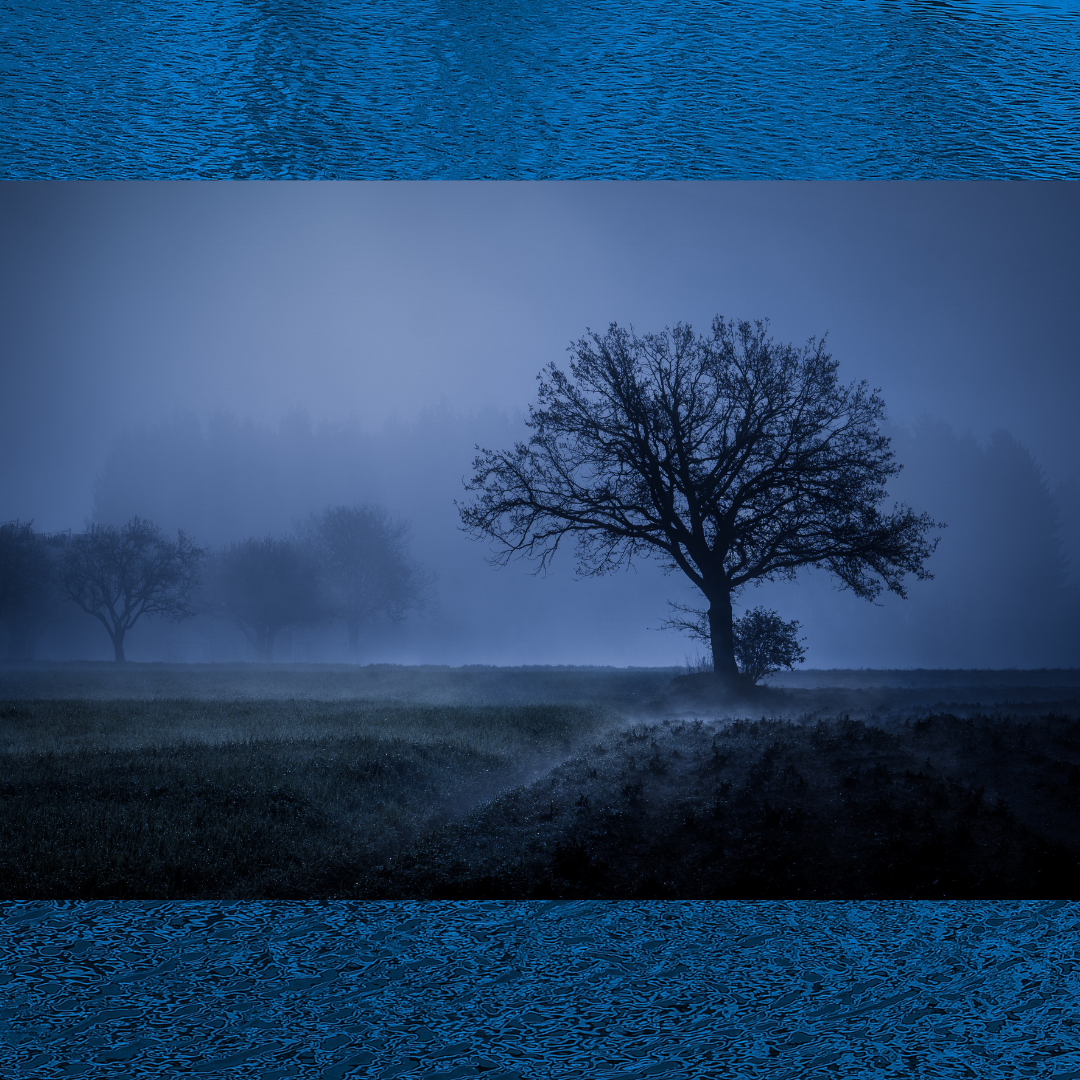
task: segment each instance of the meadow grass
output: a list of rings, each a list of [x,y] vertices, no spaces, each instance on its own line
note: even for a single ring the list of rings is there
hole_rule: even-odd
[[[17,691],[0,702],[0,899],[517,899],[521,898],[822,899],[1001,899],[1069,896],[1080,886],[1080,727],[1075,688],[1057,677],[1026,700],[988,708],[1003,692],[964,688],[964,708],[927,708],[926,689],[763,690],[753,703],[774,718],[734,719],[718,708],[694,718],[678,695],[662,697],[674,673],[664,669],[357,669],[69,665],[5,671],[0,687]],[[861,707],[855,720],[836,708]]]
[[[531,780],[580,746],[583,738],[614,720],[601,708],[574,706],[409,706],[384,702],[124,700],[120,701],[22,700],[0,704],[0,898],[251,899],[261,897],[297,898],[353,889],[358,876],[402,848],[415,835],[467,809],[505,787]]]

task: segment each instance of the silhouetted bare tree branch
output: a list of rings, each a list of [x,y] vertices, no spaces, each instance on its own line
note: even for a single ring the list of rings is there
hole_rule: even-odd
[[[458,509],[467,532],[493,540],[497,564],[517,555],[535,558],[543,571],[566,536],[576,540],[579,574],[596,576],[630,564],[635,556],[659,556],[667,569],[682,571],[706,597],[714,671],[727,681],[739,681],[732,630],[732,596],[748,582],[794,577],[800,567],[825,567],[857,595],[873,600],[883,587],[904,597],[904,576],[930,577],[923,565],[938,542],[927,537],[935,522],[902,505],[884,513],[885,482],[901,469],[879,429],[884,401],[863,382],[844,387],[837,382],[837,363],[814,338],[802,350],[772,342],[765,322],[727,322],[717,317],[710,336],[696,336],[688,325],[640,337],[613,324],[603,336],[591,332],[572,346],[569,375],[552,364],[541,374],[537,408],[530,407],[531,440],[503,453],[480,449],[466,490],[476,493],[473,502]]]

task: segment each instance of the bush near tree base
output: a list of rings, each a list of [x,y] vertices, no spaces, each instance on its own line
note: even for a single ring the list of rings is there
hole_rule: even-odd
[[[795,664],[805,662],[805,651],[798,636],[800,624],[796,619],[785,623],[777,612],[758,607],[734,621],[735,654],[741,675],[754,684],[784,668],[793,669]]]

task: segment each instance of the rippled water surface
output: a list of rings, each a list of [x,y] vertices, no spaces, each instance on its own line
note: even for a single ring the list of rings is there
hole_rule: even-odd
[[[778,0],[769,4],[684,0],[555,0],[491,4],[456,0],[291,0],[83,0],[2,0],[3,127],[0,178],[231,178],[640,178],[936,178],[1080,176],[1080,7],[1072,0],[1065,7],[884,0]]]
[[[565,1077],[786,1078],[883,1077],[1074,1078],[1080,1076],[1080,1046],[1075,1033],[1080,954],[1080,903],[612,903],[158,904],[33,902],[0,906],[0,1073],[23,1077],[166,1077],[199,1075],[336,1080],[347,1077],[558,1080]]]

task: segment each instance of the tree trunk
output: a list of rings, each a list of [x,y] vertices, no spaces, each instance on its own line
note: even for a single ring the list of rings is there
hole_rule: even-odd
[[[733,686],[738,686],[744,683],[739,673],[734,651],[733,626],[733,614],[730,593],[723,591],[711,597],[708,615],[714,674],[722,681]]]
[[[123,646],[124,637],[126,630],[121,627],[114,630],[111,636],[114,644],[115,661],[119,663],[125,662],[125,656]]]

